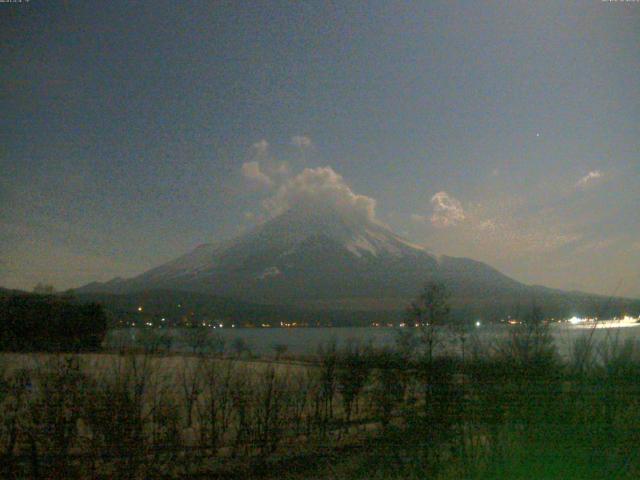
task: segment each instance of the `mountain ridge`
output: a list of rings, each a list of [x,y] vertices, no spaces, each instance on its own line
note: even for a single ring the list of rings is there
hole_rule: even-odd
[[[358,309],[358,299],[364,304],[373,300],[381,302],[391,298],[398,305],[415,297],[422,285],[429,281],[442,281],[448,285],[453,295],[452,301],[471,309],[488,304],[503,307],[533,303],[549,304],[553,311],[569,311],[587,300],[602,304],[603,297],[587,294],[575,294],[545,287],[527,285],[511,278],[485,263],[462,257],[436,256],[423,247],[408,242],[381,223],[364,216],[350,216],[331,208],[313,210],[303,207],[294,207],[232,240],[216,244],[206,243],[175,259],[129,279],[116,279],[103,283],[95,282],[75,290],[79,293],[129,293],[137,291],[161,289],[191,291],[219,295],[253,303],[287,305],[325,305],[328,309],[351,302],[354,309]]]

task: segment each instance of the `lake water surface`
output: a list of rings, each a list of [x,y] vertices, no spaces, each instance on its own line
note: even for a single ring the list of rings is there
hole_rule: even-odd
[[[334,341],[340,346],[350,341],[354,341],[379,347],[393,347],[398,334],[398,328],[367,328],[345,327],[343,328],[252,328],[248,329],[230,328],[212,330],[212,334],[219,335],[225,340],[226,350],[230,351],[232,342],[237,338],[242,338],[248,345],[254,354],[263,355],[273,355],[275,345],[286,345],[288,354],[315,354],[321,345]],[[566,324],[555,324],[550,327],[559,352],[562,356],[569,356],[577,338],[592,336],[596,342],[604,340],[623,343],[628,339],[640,339],[640,324],[623,328],[614,325],[610,328],[581,328]],[[471,335],[473,340],[488,346],[507,336],[512,326],[490,325],[475,328]],[[109,332],[106,341],[107,346],[122,345],[135,345],[140,339],[141,332],[137,329],[122,329]],[[173,338],[172,350],[190,350],[181,329],[171,329],[166,332]]]

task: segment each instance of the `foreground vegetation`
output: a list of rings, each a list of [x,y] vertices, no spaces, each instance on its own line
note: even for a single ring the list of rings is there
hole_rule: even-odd
[[[303,358],[288,357],[286,345],[274,345],[274,357],[257,359],[240,338],[228,345],[208,329],[187,329],[183,340],[191,354],[172,354],[172,337],[162,330],[142,329],[135,347],[112,345],[103,353],[76,353],[96,347],[105,325],[100,308],[83,309],[50,297],[17,298],[4,303],[5,345],[19,345],[17,350],[64,349],[66,353],[0,353],[0,474],[3,478],[64,479],[243,478],[439,478],[444,479],[473,478],[640,478],[640,347],[636,340],[621,342],[614,334],[596,343],[591,331],[577,341],[569,358],[559,356],[541,311],[535,308],[522,317],[522,322],[491,344],[482,344],[468,324],[451,318],[446,287],[429,284],[408,310],[407,323],[419,327],[399,329],[395,349],[378,349],[351,341],[339,349],[334,342]],[[51,337],[38,333],[19,336],[15,320],[23,313],[29,326],[46,317]],[[87,324],[70,334],[63,325]]]
[[[487,347],[468,340],[466,357],[431,357],[420,337],[400,338],[395,350],[377,350],[353,343],[340,350],[327,344],[309,364],[254,362],[209,355],[171,356],[140,352],[102,355],[3,355],[0,382],[0,452],[3,478],[473,478],[639,478],[640,470],[637,447],[640,436],[640,350],[637,343],[611,340],[595,345],[588,336],[576,344],[571,360],[561,363],[543,326],[527,325],[499,344]]]

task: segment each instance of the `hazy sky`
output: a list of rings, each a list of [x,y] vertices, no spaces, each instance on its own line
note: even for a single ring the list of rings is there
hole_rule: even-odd
[[[131,276],[171,259],[201,243],[232,237],[263,219],[282,182],[295,182],[319,174],[367,200],[376,199],[375,216],[399,233],[433,251],[483,260],[521,281],[569,289],[640,296],[640,3],[585,1],[433,2],[180,2],[61,2],[32,0],[26,4],[0,3],[1,66],[0,73],[0,285],[28,289],[41,280],[62,289],[116,276]]]

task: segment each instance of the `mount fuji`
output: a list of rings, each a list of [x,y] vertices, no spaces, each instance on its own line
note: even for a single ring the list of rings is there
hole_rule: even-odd
[[[190,291],[218,295],[256,303],[288,305],[316,309],[379,310],[399,310],[405,307],[425,283],[432,280],[445,282],[451,291],[454,307],[479,311],[488,308],[504,311],[517,305],[538,304],[568,312],[576,306],[604,302],[604,297],[523,284],[480,262],[469,259],[434,255],[422,247],[408,242],[380,223],[364,216],[354,217],[331,207],[313,208],[299,206],[290,209],[236,239],[221,244],[203,244],[181,257],[129,279],[116,279],[103,283],[93,283],[77,289],[76,293],[130,293],[154,290]]]

